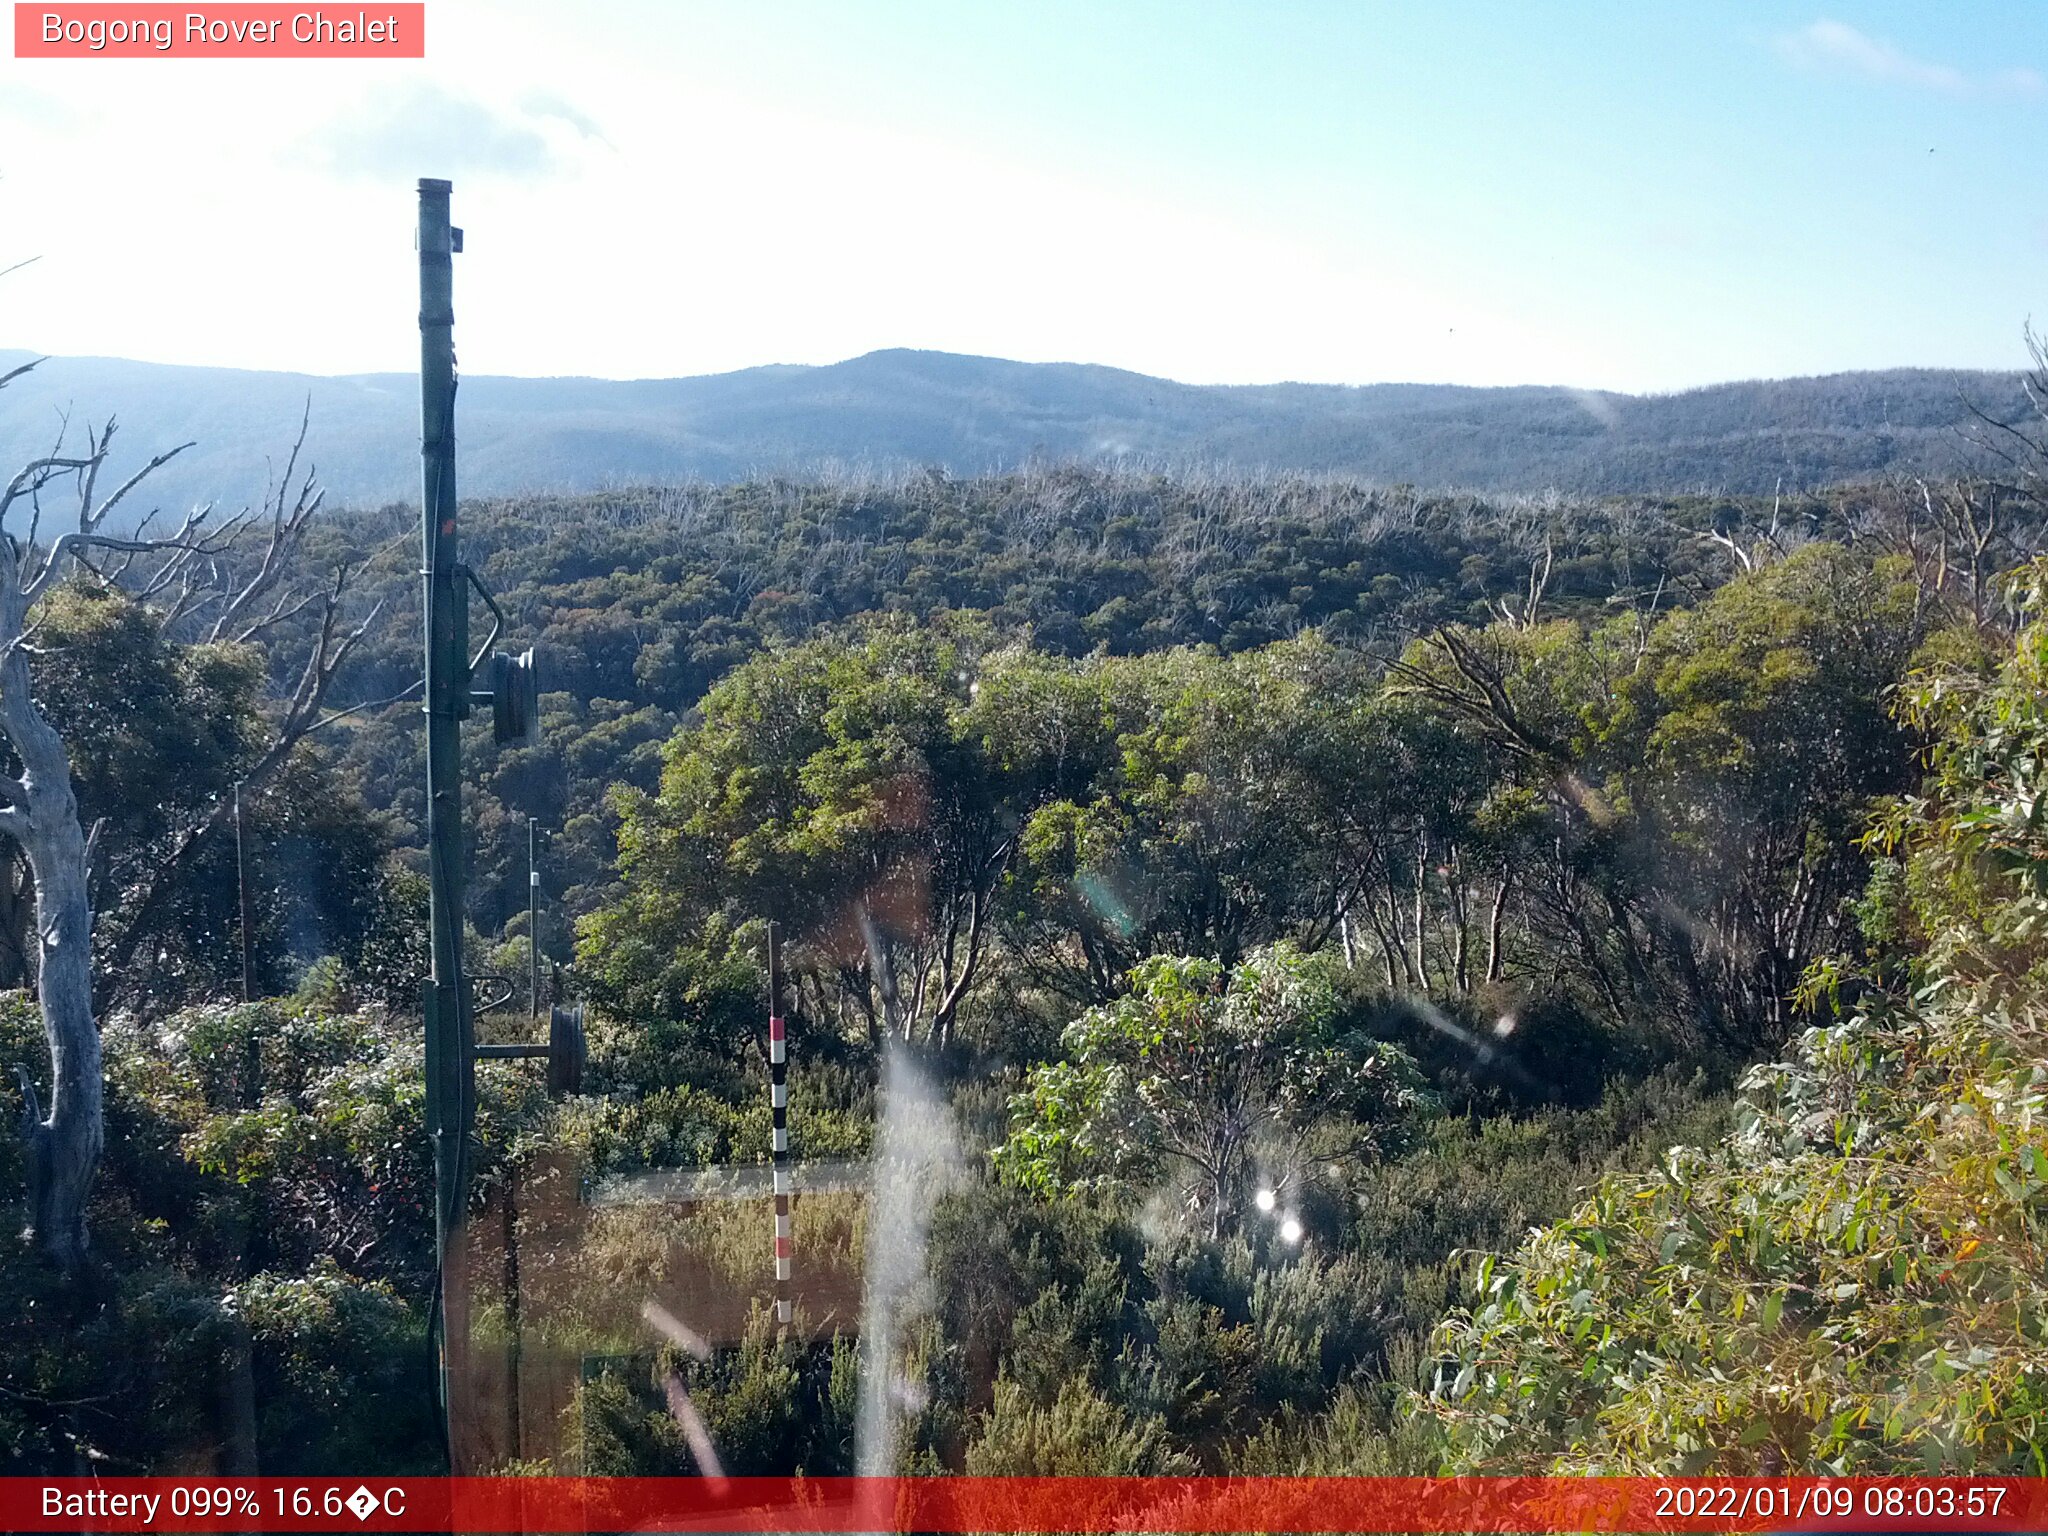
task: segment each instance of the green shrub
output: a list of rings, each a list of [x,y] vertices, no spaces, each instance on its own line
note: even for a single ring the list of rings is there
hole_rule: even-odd
[[[965,1470],[971,1476],[1170,1476],[1191,1474],[1194,1463],[1173,1448],[1165,1425],[1157,1419],[1136,1419],[1083,1382],[1068,1382],[1050,1406],[1032,1406],[1016,1382],[998,1382],[993,1403],[966,1455]]]
[[[301,1276],[262,1274],[234,1288],[226,1305],[247,1331],[257,1419],[256,1442],[259,1464],[265,1472],[299,1476],[352,1473],[368,1467],[395,1475],[427,1475],[445,1465],[438,1411],[433,1401],[433,1359],[423,1315],[384,1285],[356,1280],[325,1259]]]

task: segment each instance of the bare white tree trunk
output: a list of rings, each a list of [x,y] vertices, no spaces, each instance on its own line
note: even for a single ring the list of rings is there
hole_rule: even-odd
[[[93,1013],[90,961],[91,913],[87,894],[88,840],[80,821],[64,744],[32,701],[26,652],[16,643],[0,663],[0,725],[23,765],[22,776],[5,790],[16,802],[0,813],[0,823],[25,849],[34,879],[40,1005],[51,1062],[49,1115],[38,1121],[33,1090],[24,1081],[31,1229],[40,1249],[65,1270],[77,1269],[86,1252],[85,1206],[103,1144],[101,1040]],[[0,626],[19,604],[18,591],[0,595]]]
[[[1490,984],[1502,980],[1504,955],[1502,937],[1503,921],[1512,885],[1512,878],[1505,870],[1500,879],[1489,915],[1487,956],[1485,979]]]
[[[46,459],[22,469],[0,499],[0,521],[14,503],[64,474],[77,475],[82,489],[81,534],[61,537],[37,565],[33,528],[25,542],[0,533],[0,730],[20,764],[19,778],[0,778],[0,830],[22,847],[35,887],[35,945],[39,1000],[50,1061],[50,1109],[43,1118],[26,1066],[16,1065],[23,1093],[31,1237],[66,1272],[78,1268],[86,1250],[85,1208],[103,1144],[101,1049],[91,991],[91,914],[88,894],[89,840],[81,824],[65,744],[34,701],[29,662],[29,610],[57,578],[67,542],[96,534],[91,497],[92,478],[104,456],[103,442],[85,460]]]

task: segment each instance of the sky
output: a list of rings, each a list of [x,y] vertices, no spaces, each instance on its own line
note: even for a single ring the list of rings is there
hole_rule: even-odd
[[[1636,391],[1884,366],[2020,367],[2029,317],[2048,314],[2048,5],[1375,3],[1370,0],[429,0],[425,60],[0,60],[0,267],[34,259],[0,280],[0,347],[314,373],[409,371],[417,365],[413,184],[423,174],[455,181],[458,350],[468,373],[663,377],[843,358],[886,346],[1105,364],[1190,382],[1537,383]]]

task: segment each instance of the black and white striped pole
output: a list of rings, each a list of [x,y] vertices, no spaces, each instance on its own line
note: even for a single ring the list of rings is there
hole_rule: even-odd
[[[787,1326],[792,1318],[789,1291],[792,1261],[791,1196],[787,1118],[787,1029],[782,1010],[781,938],[777,924],[768,924],[769,1014],[769,1054],[772,1116],[772,1161],[773,1165],[775,1306],[778,1325]]]

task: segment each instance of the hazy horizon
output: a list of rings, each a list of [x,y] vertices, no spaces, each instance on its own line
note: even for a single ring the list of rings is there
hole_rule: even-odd
[[[2021,344],[2019,360],[2000,364],[1898,363],[1797,373],[1722,377],[1650,389],[1622,390],[1558,379],[1530,379],[1484,384],[1410,378],[1391,378],[1350,381],[1291,377],[1231,380],[1188,380],[1111,362],[1066,358],[1031,359],[907,346],[882,346],[820,362],[771,360],[708,371],[620,375],[588,372],[466,372],[465,377],[539,382],[660,383],[781,369],[824,370],[878,355],[912,353],[1033,367],[1098,369],[1199,389],[1256,389],[1294,387],[1368,390],[1373,388],[1542,389],[1633,398],[1672,396],[1734,386],[1833,378],[1855,374],[1924,373],[2022,374],[2032,365]],[[63,353],[14,344],[0,346],[0,355],[31,355],[52,362],[132,363],[145,366],[272,374],[322,380],[412,376],[412,370],[400,367],[329,372],[303,367],[248,367],[121,354]]]

